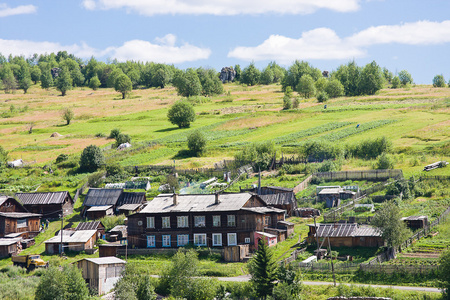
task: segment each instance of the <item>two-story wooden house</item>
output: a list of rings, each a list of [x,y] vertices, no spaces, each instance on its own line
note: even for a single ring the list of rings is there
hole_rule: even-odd
[[[138,213],[128,216],[128,242],[131,247],[144,248],[172,248],[185,246],[189,244],[197,246],[220,247],[248,244],[251,250],[255,242],[255,232],[264,232],[266,228],[277,228],[278,222],[285,220],[285,211],[280,209],[267,206],[261,198],[251,193],[234,193],[232,194],[212,194],[190,195],[162,194],[152,200]]]
[[[66,216],[73,213],[73,208],[74,202],[68,191],[61,191],[59,192],[46,192],[24,193],[16,193],[15,196],[29,212],[38,214],[42,214],[44,219],[55,219],[60,218],[62,212]]]
[[[9,237],[14,238],[18,237],[31,238],[35,236],[39,233],[40,225],[40,221],[41,215],[39,214],[29,213],[15,198],[7,196],[0,195],[0,237]]]

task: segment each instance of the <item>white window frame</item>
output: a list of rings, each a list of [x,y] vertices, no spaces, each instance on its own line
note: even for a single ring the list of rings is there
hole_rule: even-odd
[[[237,234],[235,233],[228,233],[227,236],[227,240],[228,246],[233,246],[237,245]],[[234,241],[233,243],[229,241],[233,239],[232,237],[234,237]]]
[[[245,239],[245,243],[248,244],[250,244],[251,240],[250,237],[246,237]]]
[[[147,222],[147,228],[155,228],[155,217],[148,217],[146,218]]]
[[[171,236],[169,235],[162,235],[162,247],[171,247]]]
[[[213,227],[220,227],[221,225],[221,216],[219,215],[213,215]]]
[[[148,236],[147,237],[147,248],[155,248],[156,246],[156,242],[155,235],[150,235]]]
[[[162,217],[162,228],[170,228],[170,216],[165,216],[167,217]]]
[[[180,247],[187,246],[185,245],[189,244],[189,235],[187,234],[180,234],[178,235],[177,236],[177,246]]]
[[[227,226],[230,227],[236,227],[236,215],[227,215]]]
[[[222,234],[220,233],[213,233],[212,236],[212,245],[215,246],[222,246]],[[219,237],[218,241],[216,243],[216,237]]]
[[[194,216],[194,226],[197,227],[205,227],[206,225],[206,218],[203,214],[203,216]]]
[[[207,243],[206,234],[194,234],[194,245],[197,246],[207,246]],[[201,242],[203,243],[200,243]]]
[[[185,228],[189,227],[188,222],[188,216],[177,216],[177,227],[180,228]]]

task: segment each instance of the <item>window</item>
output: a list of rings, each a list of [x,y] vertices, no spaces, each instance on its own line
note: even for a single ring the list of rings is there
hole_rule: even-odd
[[[187,234],[180,234],[182,235],[177,235],[177,246],[184,246],[188,244],[189,242],[189,235]]]
[[[23,228],[27,227],[27,219],[18,219],[17,222],[17,228]]]
[[[147,220],[147,228],[155,228],[154,217],[148,217],[146,218]]]
[[[227,217],[227,221],[228,227],[235,227],[236,225],[236,220],[235,215],[228,215]]]
[[[194,245],[197,246],[207,246],[206,239],[206,234],[194,234]]]
[[[170,247],[171,245],[170,241],[171,237],[170,235],[162,235],[162,246],[165,247]]]
[[[222,246],[222,234],[220,233],[216,234],[212,234],[213,242],[213,246]]]
[[[148,248],[155,247],[155,236],[153,235],[151,236],[147,236],[147,246]]]
[[[214,216],[213,217],[213,227],[220,227],[221,225],[221,220],[220,215],[216,215]]]
[[[248,244],[250,243],[250,238],[248,237],[246,238],[245,239],[245,243]]]
[[[237,240],[236,233],[229,233],[227,234],[228,240],[228,246],[238,245],[237,244]]]
[[[186,216],[178,216],[177,219],[177,227],[180,228],[184,228],[188,227],[188,217]]]
[[[170,217],[162,217],[162,228],[170,228]]]
[[[265,226],[269,226],[271,223],[271,217],[269,216],[265,216],[264,223]]]
[[[205,227],[205,216],[196,216],[194,217],[195,223],[195,227]]]

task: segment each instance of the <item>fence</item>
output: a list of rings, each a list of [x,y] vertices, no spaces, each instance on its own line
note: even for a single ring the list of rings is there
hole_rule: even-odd
[[[294,267],[300,268],[303,272],[330,272],[332,271],[332,267],[331,263],[327,262],[328,263],[318,262],[309,263],[305,264],[300,262],[296,262],[298,263],[294,263]],[[337,263],[334,263],[334,271],[337,273],[345,273],[358,271],[360,269],[360,265],[359,263],[351,262],[341,262]]]
[[[307,188],[313,177],[311,174],[310,176],[309,176],[293,189],[294,194],[295,194]]]
[[[373,170],[351,171],[327,172],[314,173],[314,176],[321,178],[327,181],[336,181],[357,180],[374,180],[372,181],[386,180],[392,178],[398,178],[403,177],[402,169],[385,169],[383,170]]]
[[[282,265],[286,265],[291,263],[295,261],[299,255],[299,254],[303,253],[306,249],[306,246],[305,248],[299,249],[294,250],[292,254],[290,256],[283,260],[279,262],[281,266]]]
[[[377,273],[387,274],[398,273],[421,274],[428,274],[434,271],[438,270],[439,266],[437,265],[393,265],[371,264],[360,264],[360,270],[364,272]]]

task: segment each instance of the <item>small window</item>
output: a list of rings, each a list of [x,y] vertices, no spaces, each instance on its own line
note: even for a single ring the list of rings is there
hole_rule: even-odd
[[[18,219],[17,222],[17,228],[23,228],[27,227],[27,219]]]
[[[147,219],[147,228],[155,228],[155,226],[154,217],[149,217],[145,218]]]
[[[227,223],[228,227],[235,227],[236,225],[236,220],[235,215],[228,215],[227,218]]]
[[[221,220],[220,215],[216,215],[214,216],[213,217],[213,227],[220,227],[221,225]]]
[[[237,245],[237,240],[236,233],[229,233],[227,234],[228,240],[228,246],[232,246]]]
[[[245,239],[245,243],[248,244],[250,243],[250,238],[248,237],[246,238]]]
[[[218,234],[212,234],[213,242],[213,246],[222,246],[222,234],[220,233],[216,233]]]
[[[207,246],[206,238],[206,234],[194,234],[194,245],[197,246]]]
[[[195,227],[205,227],[205,216],[196,216],[194,217],[195,223]]]
[[[162,217],[162,228],[170,228],[170,217]]]
[[[177,219],[177,227],[180,228],[187,228],[188,226],[188,217],[186,216],[178,216]]]
[[[162,246],[165,247],[170,247],[171,245],[171,241],[170,243],[171,237],[170,235],[163,235],[162,238]]]
[[[181,247],[187,245],[189,242],[189,235],[185,234],[180,234],[182,235],[177,235],[177,246]]]
[[[271,223],[271,217],[269,216],[265,216],[264,223],[265,226],[269,226]]]
[[[151,236],[147,236],[147,247],[150,248],[155,247],[155,236],[153,235]]]

